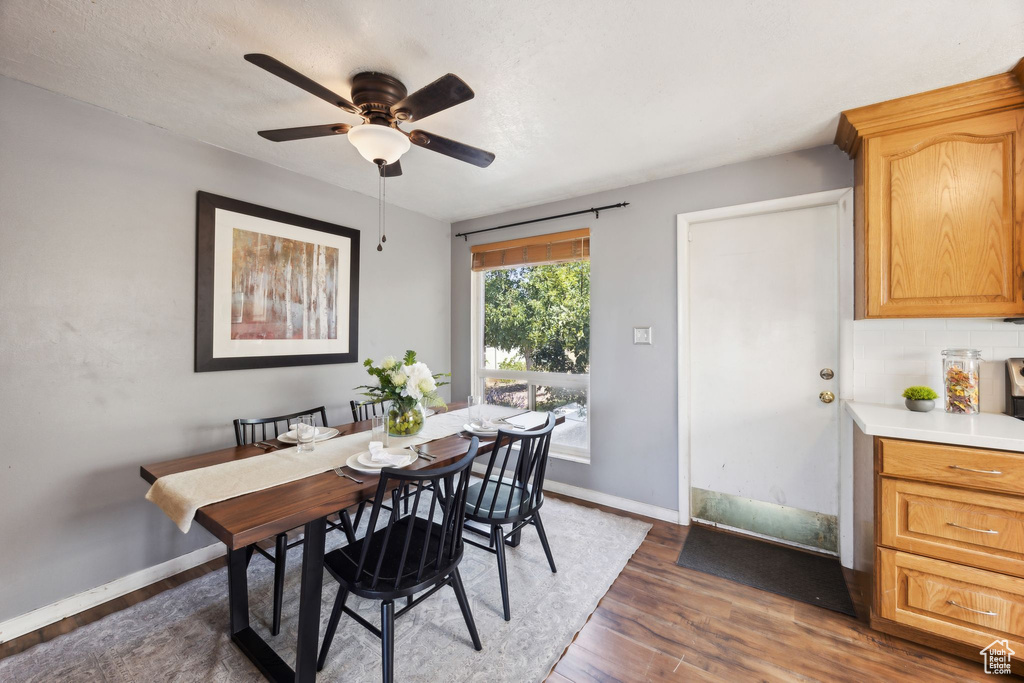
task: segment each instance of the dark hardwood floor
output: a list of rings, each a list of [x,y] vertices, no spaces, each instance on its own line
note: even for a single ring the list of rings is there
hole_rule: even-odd
[[[555,667],[548,680],[554,683],[582,683],[618,681],[851,681],[945,681],[986,680],[981,665],[872,630],[864,621],[675,565],[689,528],[575,500],[611,513],[636,517],[651,522],[653,528]],[[847,571],[847,578],[858,614],[866,615],[867,599],[855,574]]]
[[[674,565],[688,528],[552,494],[573,502],[649,521],[654,527],[581,630],[566,649],[547,681],[582,683],[624,681],[870,681],[952,681],[986,680],[980,665],[871,630],[863,621]],[[224,559],[218,559],[0,645],[0,658],[10,656],[224,566]],[[864,614],[866,602],[855,574],[846,574],[858,612]]]

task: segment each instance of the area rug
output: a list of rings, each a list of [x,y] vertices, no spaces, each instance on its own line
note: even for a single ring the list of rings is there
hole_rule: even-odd
[[[718,531],[696,524],[691,526],[677,561],[677,565],[713,575],[852,616],[856,615],[839,560],[733,533]]]
[[[475,652],[452,589],[444,588],[397,621],[395,651],[396,681],[433,682],[444,681],[542,681],[647,534],[650,524],[548,497],[541,512],[559,572],[552,575],[533,527],[524,529],[520,547],[507,549],[512,621],[504,622],[495,556],[467,544],[461,571],[484,650]],[[223,568],[0,662],[0,681],[210,682],[261,681],[263,677],[227,636],[227,573]],[[273,566],[255,555],[249,569],[251,624],[290,664],[294,659],[301,551],[290,552],[280,636],[271,637]],[[343,616],[326,666],[318,681],[380,681],[380,641],[349,617]],[[379,626],[379,602],[364,601],[352,596],[347,603],[369,621]],[[325,572],[321,638],[336,594],[337,583]],[[344,543],[341,533],[328,534],[328,550]]]

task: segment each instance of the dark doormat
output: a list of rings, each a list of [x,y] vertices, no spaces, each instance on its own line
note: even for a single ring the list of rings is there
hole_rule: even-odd
[[[676,565],[710,574],[807,603],[856,617],[853,604],[838,560],[767,542],[694,524],[689,531]]]

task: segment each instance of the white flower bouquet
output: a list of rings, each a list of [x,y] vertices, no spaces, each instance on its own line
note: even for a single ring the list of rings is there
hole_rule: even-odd
[[[377,383],[356,387],[364,390],[361,394],[375,401],[389,401],[391,405],[388,412],[389,433],[396,436],[407,436],[418,433],[422,429],[424,418],[422,406],[445,407],[445,403],[436,392],[437,388],[449,384],[439,379],[450,376],[446,373],[433,374],[425,363],[417,362],[415,352],[409,349],[401,361],[389,355],[378,366],[370,359],[364,360],[364,366]]]

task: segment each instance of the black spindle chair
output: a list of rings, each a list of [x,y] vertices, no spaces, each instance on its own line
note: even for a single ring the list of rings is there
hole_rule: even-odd
[[[354,422],[368,420],[379,414],[382,416],[386,415],[386,406],[385,401],[380,400],[376,401],[367,400],[358,402],[354,400],[350,400],[350,404],[352,416]]]
[[[263,418],[240,418],[233,421],[237,445],[241,446],[277,437],[283,432],[289,431],[291,420],[304,416],[312,416],[315,423],[319,417],[319,426],[327,427],[326,411],[324,405],[320,407],[279,416]],[[274,602],[271,632],[274,636],[279,635],[287,552],[289,549],[302,544],[304,539],[298,539],[289,544],[287,533],[278,534],[275,538],[275,548],[273,554],[256,544],[251,547],[252,551],[258,552],[274,564]],[[342,512],[342,525],[328,521],[328,526],[331,530],[340,528],[349,521],[346,517],[347,513]]]
[[[327,422],[325,406],[318,407],[281,416],[262,418],[240,418],[233,421],[237,445],[240,446],[277,437],[281,434],[281,426],[284,425],[284,432],[290,431],[291,420],[306,416],[319,417],[320,426],[327,427]],[[272,428],[273,434],[268,437],[268,427]],[[259,437],[257,440],[257,432],[259,432]]]
[[[476,651],[482,648],[458,568],[464,549],[462,534],[471,466],[478,452],[479,439],[473,438],[468,453],[457,462],[441,468],[414,471],[389,468],[382,468],[365,536],[357,541],[351,533],[348,546],[329,552],[324,559],[325,565],[340,586],[326,630],[318,661],[318,671],[323,669],[342,611],[382,639],[382,680],[391,683],[394,677],[394,621],[445,586],[452,585]],[[381,601],[381,628],[377,628],[345,604],[350,593],[368,599]],[[399,515],[398,491],[408,485],[413,488],[411,512]],[[410,601],[396,613],[394,601],[403,597]],[[381,503],[391,495],[390,511]],[[388,521],[378,529],[383,512]]]
[[[532,524],[536,529],[552,572],[557,571],[539,512],[544,500],[542,489],[546,472],[551,438],[556,419],[555,414],[549,414],[546,424],[535,430],[512,433],[499,430],[482,481],[476,482],[468,489],[465,530],[490,538],[487,546],[466,538],[466,542],[495,554],[497,560],[505,621],[510,621],[510,604],[507,580],[505,546],[507,539],[516,536],[523,527]],[[489,534],[478,528],[473,523],[489,526]]]

